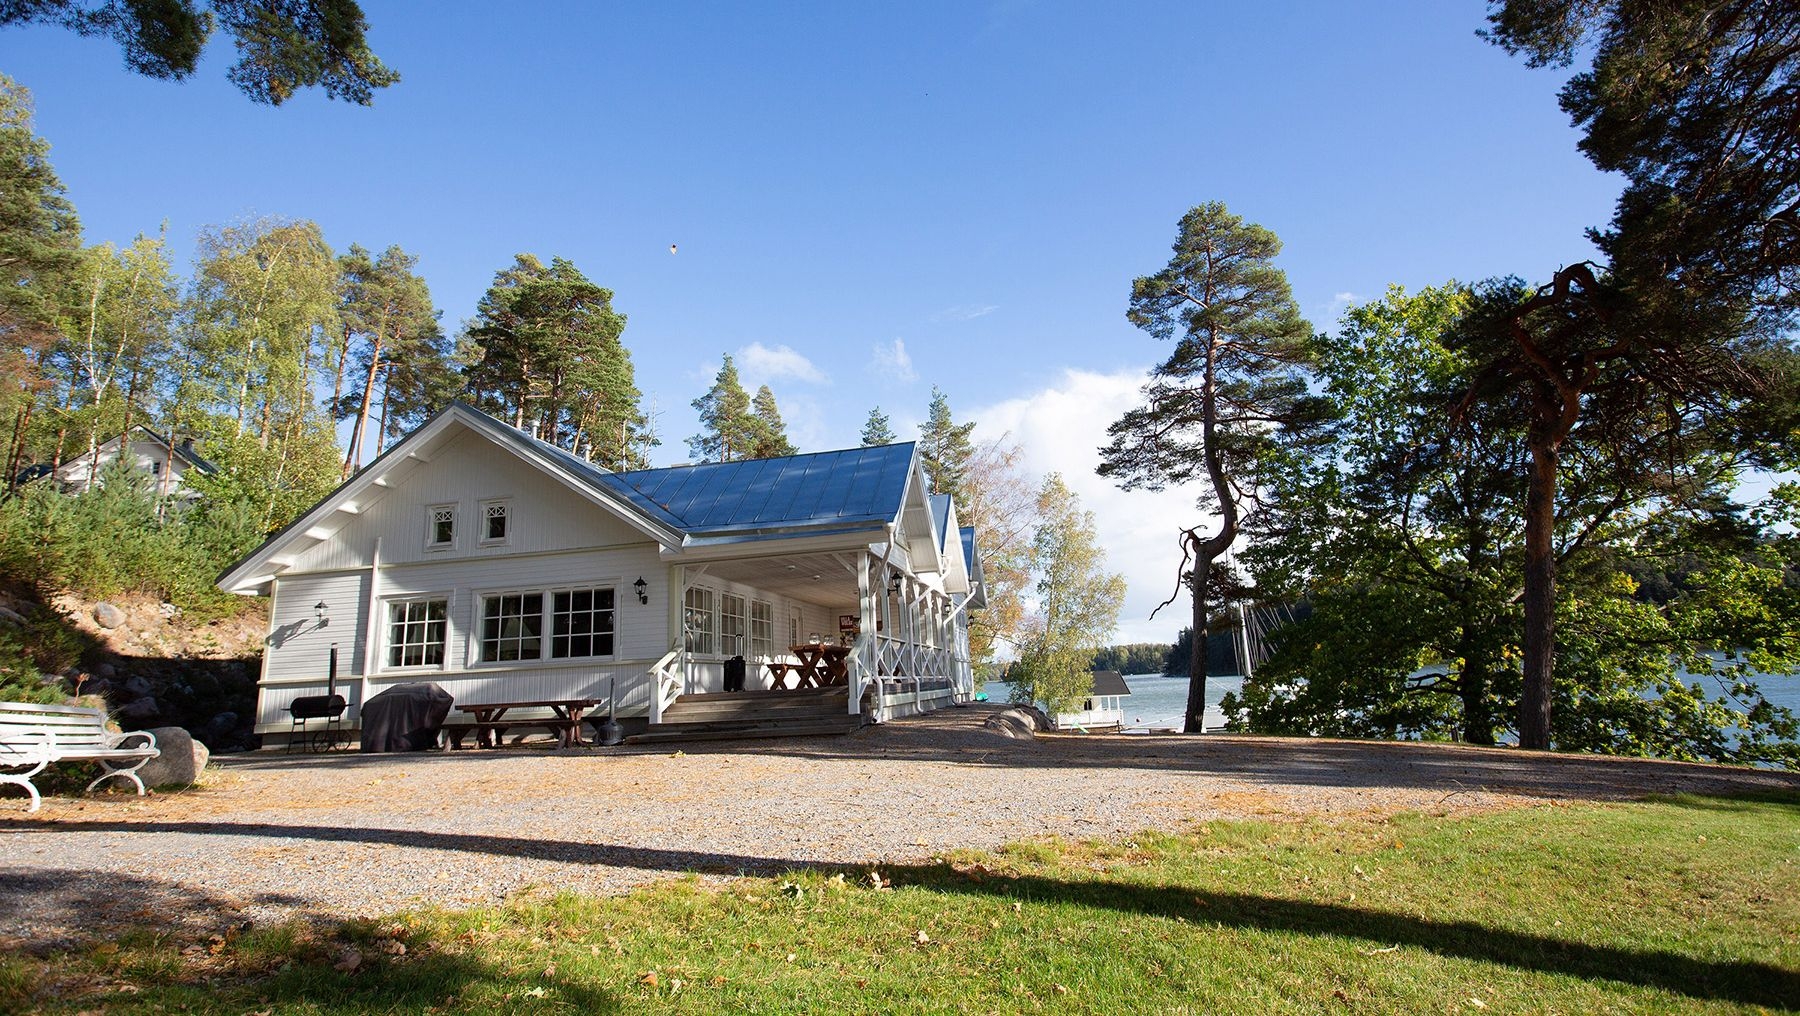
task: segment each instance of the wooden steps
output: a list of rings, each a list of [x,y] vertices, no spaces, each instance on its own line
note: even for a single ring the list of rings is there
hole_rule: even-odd
[[[747,738],[836,735],[851,733],[863,725],[864,717],[848,713],[847,690],[840,687],[794,691],[762,691],[681,695],[665,712],[662,724],[652,724],[646,732],[625,739],[632,744]]]

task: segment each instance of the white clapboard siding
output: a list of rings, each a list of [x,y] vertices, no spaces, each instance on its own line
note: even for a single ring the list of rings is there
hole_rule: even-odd
[[[406,474],[404,482],[387,491],[369,486],[357,513],[330,538],[304,552],[289,568],[296,573],[368,566],[374,537],[381,536],[383,564],[472,558],[479,559],[549,551],[637,543],[648,537],[604,508],[575,493],[499,445],[471,432],[463,432],[435,451],[431,461]],[[442,504],[457,506],[456,540],[450,549],[427,549],[427,509]],[[506,498],[509,512],[508,535],[504,544],[484,544],[480,539],[482,502]]]
[[[363,606],[367,598],[369,574],[365,571],[284,577],[277,579],[271,601],[270,622],[263,661],[263,680],[317,677],[322,681],[326,678],[330,646],[335,643],[339,648],[339,675],[361,674],[366,629]],[[323,626],[319,623],[316,604],[325,603],[327,619]]]

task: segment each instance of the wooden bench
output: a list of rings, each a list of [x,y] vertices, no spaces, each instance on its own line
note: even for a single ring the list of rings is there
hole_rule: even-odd
[[[31,797],[30,813],[39,810],[42,798],[30,780],[52,763],[64,761],[96,761],[106,771],[86,787],[87,792],[112,777],[126,777],[136,785],[140,797],[147,791],[136,771],[160,753],[153,734],[143,730],[119,734],[107,730],[104,710],[77,706],[0,702],[0,770],[13,769],[25,770],[16,774],[0,771],[0,782],[21,785]],[[142,740],[141,745],[125,746],[131,740]]]

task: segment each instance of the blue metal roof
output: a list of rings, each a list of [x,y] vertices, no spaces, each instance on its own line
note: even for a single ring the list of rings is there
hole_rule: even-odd
[[[788,530],[885,523],[894,519],[901,509],[912,464],[914,444],[906,443],[773,458],[679,466],[600,475],[602,482],[641,509],[691,535],[743,533],[776,529]]]
[[[941,550],[948,550],[950,539],[949,520],[951,504],[951,497],[947,494],[932,494],[929,499],[930,508]]]
[[[961,527],[959,534],[963,552],[966,570],[972,581],[976,574],[975,547],[975,531],[973,526]]]

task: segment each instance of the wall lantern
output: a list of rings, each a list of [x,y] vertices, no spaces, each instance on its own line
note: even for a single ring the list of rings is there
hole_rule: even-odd
[[[647,584],[644,578],[640,577],[633,583],[633,587],[640,601],[640,605],[647,605],[648,601],[647,590]]]
[[[315,616],[318,624],[321,627],[328,625],[328,606],[323,600],[314,605]]]
[[[899,595],[902,585],[903,579],[900,573],[895,573],[890,577],[889,586],[890,593],[894,595]]]

